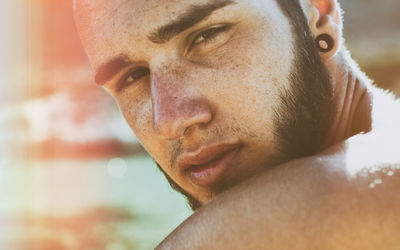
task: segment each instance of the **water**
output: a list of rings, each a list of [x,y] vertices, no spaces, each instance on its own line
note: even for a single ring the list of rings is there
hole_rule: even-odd
[[[69,216],[80,213],[94,207],[121,207],[131,211],[135,218],[134,222],[120,223],[116,225],[118,233],[131,240],[135,243],[136,249],[151,249],[187,217],[192,213],[185,203],[183,197],[172,190],[167,182],[150,158],[145,156],[122,159],[118,158],[114,159],[90,161],[71,161],[33,162],[28,163],[14,162],[8,166],[0,166],[0,217],[15,216],[24,214],[51,215],[56,217]],[[2,229],[0,224],[0,234]]]

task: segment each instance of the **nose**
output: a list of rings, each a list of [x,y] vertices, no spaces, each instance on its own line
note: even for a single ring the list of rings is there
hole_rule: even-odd
[[[152,72],[151,79],[152,109],[153,107],[153,128],[156,134],[161,138],[170,140],[179,138],[185,135],[188,130],[196,126],[209,123],[212,119],[212,112],[210,104],[207,98],[199,93],[191,84],[194,79],[188,79],[185,75],[184,71],[176,69],[172,71],[160,70],[161,71]]]

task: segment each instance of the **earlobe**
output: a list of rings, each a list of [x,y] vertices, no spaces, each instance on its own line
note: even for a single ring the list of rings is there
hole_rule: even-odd
[[[331,51],[334,47],[335,43],[333,39],[330,35],[326,34],[322,34],[318,36],[317,35],[316,41],[316,45],[319,51],[322,52],[326,53]]]
[[[309,0],[308,12],[310,25],[311,30],[314,36],[317,47],[323,60],[328,59],[332,57],[339,51],[341,42],[342,30],[342,26],[340,14],[340,8],[336,0]]]

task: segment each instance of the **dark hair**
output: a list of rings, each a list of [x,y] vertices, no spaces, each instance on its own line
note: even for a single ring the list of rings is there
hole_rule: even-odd
[[[307,18],[306,18],[300,3],[298,0],[276,0],[280,8],[285,15],[289,20],[291,24],[292,30],[292,32],[296,34],[298,38],[298,40],[308,40],[312,35],[310,29],[305,29],[303,28],[308,27]]]
[[[281,137],[281,149],[286,159],[292,159],[312,155],[317,153],[323,149],[325,142],[326,135],[332,121],[334,110],[334,106],[333,89],[330,80],[329,74],[319,55],[314,38],[303,10],[298,0],[277,0],[281,9],[290,21],[292,31],[296,40],[293,52],[296,58],[294,67],[299,70],[293,71],[290,76],[290,81],[298,83],[290,89],[292,90],[281,93],[280,97],[282,106],[281,112],[275,114],[276,129],[275,133]]]
[[[330,124],[333,112],[332,111],[333,92],[329,75],[319,56],[317,49],[314,42],[313,36],[302,8],[298,0],[276,0],[284,14],[290,21],[295,40],[295,47],[293,52],[295,56],[295,64],[291,66],[296,69],[290,74],[290,80],[294,85],[291,90],[281,93],[280,98],[282,109],[278,111],[274,114],[274,122],[276,128],[274,132],[280,140],[280,149],[282,156],[281,162],[290,160],[296,158],[314,154],[322,149],[325,137]],[[164,174],[172,188],[185,196],[190,207],[194,210],[198,209],[202,204],[189,194],[178,185],[165,173],[161,167],[157,164],[159,168]]]
[[[201,207],[201,203],[196,199],[188,193],[182,188],[170,177],[168,175],[156,161],[156,164],[159,170],[163,173],[166,178],[172,189],[181,194],[185,197],[187,203],[193,211],[194,211]]]

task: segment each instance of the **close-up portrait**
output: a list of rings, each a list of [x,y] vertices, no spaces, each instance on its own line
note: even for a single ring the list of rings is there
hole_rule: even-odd
[[[400,85],[400,2],[393,0],[375,1],[349,0],[149,0],[7,0],[0,4],[0,250],[110,250],[183,249],[306,250],[315,249],[338,250],[400,250]]]

